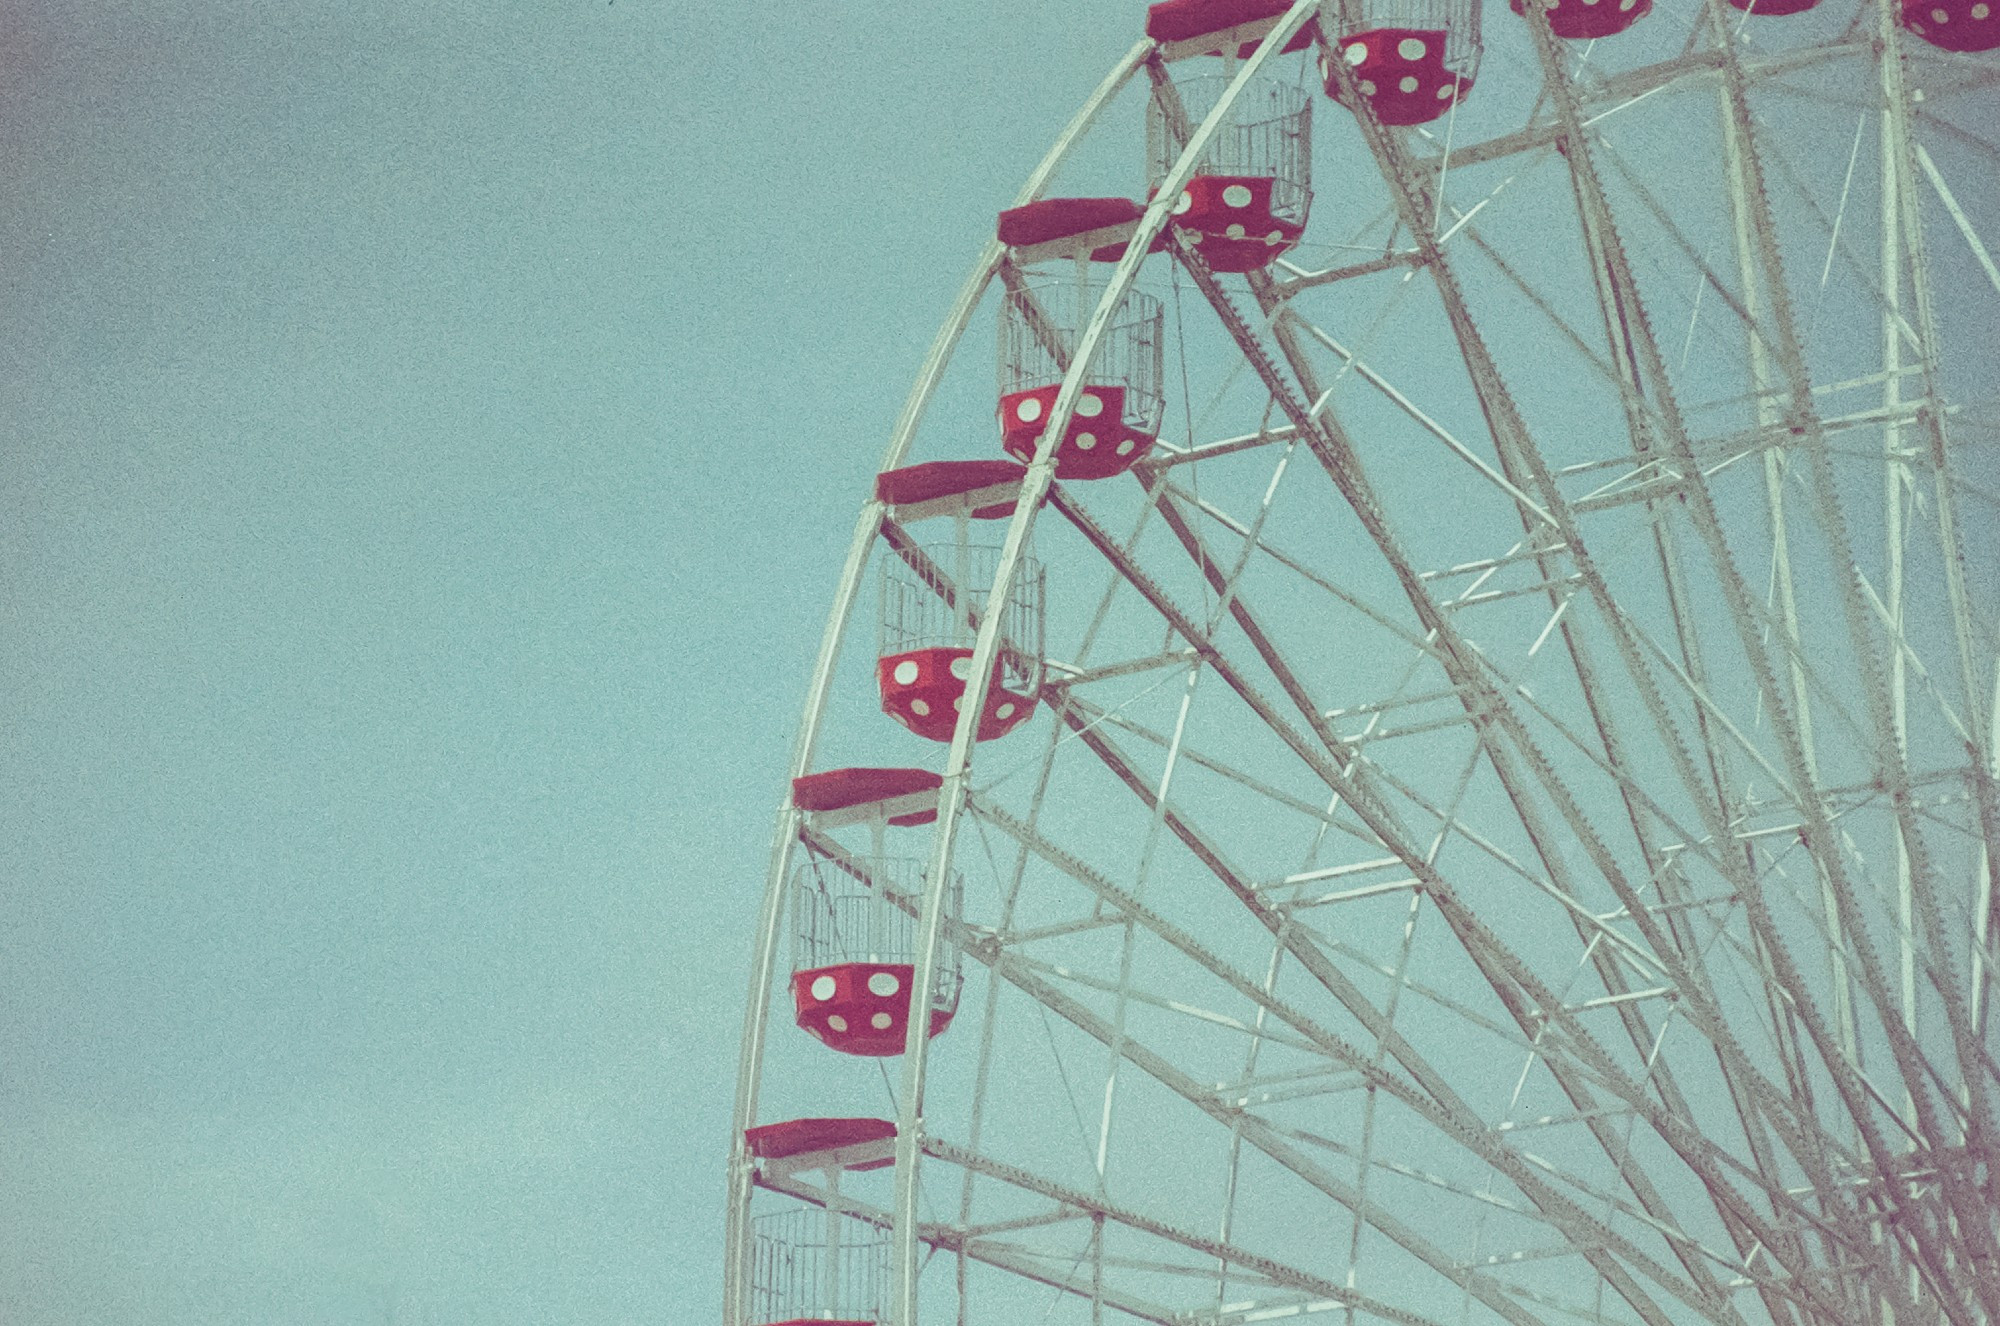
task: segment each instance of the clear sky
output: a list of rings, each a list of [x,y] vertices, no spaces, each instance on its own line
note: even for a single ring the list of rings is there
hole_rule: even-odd
[[[30,1326],[140,1322],[696,1322],[718,1308],[721,1176],[745,977],[770,830],[811,653],[855,510],[920,354],[992,221],[1071,109],[1133,36],[1142,6],[982,5],[736,6],[639,0],[305,0],[21,0],[0,22],[0,421],[0,676],[0,1320]]]

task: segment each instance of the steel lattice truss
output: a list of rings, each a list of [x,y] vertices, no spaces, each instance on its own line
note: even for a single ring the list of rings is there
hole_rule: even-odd
[[[2000,1320],[2000,1043],[1992,1028],[1999,803],[2000,281],[2000,63],[1922,47],[1881,6],[1826,3],[1799,37],[1708,0],[1655,14],[1653,44],[1621,64],[1502,11],[1521,68],[1488,51],[1490,95],[1427,132],[1393,131],[1322,101],[1311,242],[1268,273],[1218,278],[1178,239],[1143,272],[1170,310],[1169,435],[1127,478],[1065,485],[1031,468],[990,601],[1029,540],[1048,573],[1046,714],[1004,742],[950,747],[936,828],[889,830],[967,878],[964,918],[883,884],[969,972],[953,1029],[882,1073],[804,1040],[777,1009],[788,863],[805,850],[867,877],[870,845],[788,806],[781,822],[739,1082],[739,1121],[871,1112],[900,1120],[892,1167],[830,1184],[819,1170],[734,1157],[727,1322],[746,1321],[745,1249],[755,1188],[895,1231],[888,1320],[1246,1322],[1309,1316],[1400,1322],[1860,1323]],[[860,668],[870,559],[921,560],[921,533],[869,502],[834,606],[795,769],[939,760],[876,715]],[[992,432],[975,316],[1028,287],[995,244],[948,321],[890,447],[889,465],[968,453]],[[1142,42],[1112,72],[1023,192],[1037,197],[1081,142],[1124,133],[1117,106],[1173,97],[1174,68]],[[1139,241],[1103,282],[1099,316],[1066,351],[1084,360],[1144,259]],[[1317,8],[1302,0],[1238,77],[1295,76],[1277,49]],[[1176,195],[1226,100],[1161,188]],[[971,666],[978,680],[1003,643],[988,629]]]

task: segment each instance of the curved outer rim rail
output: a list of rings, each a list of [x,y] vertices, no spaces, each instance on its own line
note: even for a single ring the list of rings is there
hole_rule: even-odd
[[[725,1236],[723,1326],[744,1326],[747,1316],[752,1161],[743,1134],[755,1124],[764,1042],[768,1031],[772,985],[781,938],[786,882],[800,824],[788,781],[809,771],[846,628],[883,518],[884,506],[871,490],[858,519],[815,664],[774,837],[746,1010],[731,1134]],[[932,345],[895,426],[878,472],[895,469],[906,455],[942,374],[1004,256],[1004,245],[989,239]],[[1143,39],[1127,52],[1082,105],[1017,195],[1015,206],[1037,201],[1072,149],[1155,49],[1153,40]],[[937,927],[931,923],[922,933],[929,938],[921,973],[933,972]],[[1072,390],[1057,406],[1067,412],[1076,392]],[[1011,577],[1012,562],[1003,562],[1002,577]],[[1061,431],[1050,429],[1044,436],[1060,438]],[[926,909],[937,904],[927,891]],[[919,1036],[918,1054],[925,1052],[924,1038]]]

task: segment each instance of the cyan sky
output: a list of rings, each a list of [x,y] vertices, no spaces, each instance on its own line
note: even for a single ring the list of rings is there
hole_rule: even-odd
[[[30,1326],[166,1323],[694,1323],[716,1312],[722,1159],[754,911],[806,669],[854,512],[915,365],[997,209],[1138,24],[1143,5],[730,6],[638,0],[270,3],[22,0],[0,24],[0,422],[0,733],[0,1320]]]
[[[723,1165],[746,978],[769,841],[809,667],[855,514],[918,362],[994,219],[1077,104],[1141,29],[1144,1],[731,5],[683,0],[20,0],[0,14],[0,1185],[0,1326],[699,1323],[718,1312]],[[1138,143],[1123,163],[1092,155],[1073,187],[1139,193]],[[1533,87],[1490,56],[1480,105],[1528,104]],[[959,377],[949,418],[984,419],[984,386]],[[1320,178],[1321,217],[1351,225],[1339,177]],[[1847,129],[1836,150],[1806,149],[1837,194]],[[1634,131],[1630,146],[1663,164],[1687,149]]]

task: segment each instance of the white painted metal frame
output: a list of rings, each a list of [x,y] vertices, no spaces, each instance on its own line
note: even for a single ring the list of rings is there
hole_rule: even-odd
[[[749,1158],[790,851],[802,837],[830,855],[840,817],[781,812],[746,1025],[731,1168],[725,1323],[742,1326],[749,1193],[757,1184],[892,1231],[894,1326],[918,1326],[923,1249],[943,1250],[973,1261],[1143,1321],[1221,1323],[1329,1313],[1408,1323],[1447,1319],[1237,1243],[1238,1175],[1271,1164],[1345,1214],[1327,1227],[1351,1266],[1387,1245],[1497,1321],[1806,1322],[2000,1320],[2000,1075],[1990,1022],[2000,841],[2000,681],[1990,595],[1971,569],[1928,243],[1958,237],[1982,284],[2000,282],[1977,225],[1916,133],[1895,0],[1869,0],[1879,83],[1881,373],[1868,381],[1814,382],[1768,191],[1775,149],[1760,133],[1749,92],[1784,75],[1871,58],[1861,35],[1763,56],[1728,39],[1740,18],[1709,0],[1687,52],[1586,86],[1538,10],[1526,21],[1547,92],[1527,126],[1426,159],[1411,136],[1360,121],[1398,223],[1391,252],[1321,272],[1249,277],[1251,313],[1176,239],[1175,257],[1274,406],[1258,432],[1161,450],[1137,468],[1144,513],[1186,556],[1204,595],[1196,612],[1075,493],[1053,483],[1054,455],[1097,344],[1233,98],[1316,12],[1334,21],[1351,0],[1298,0],[1197,127],[1084,326],[1009,527],[988,601],[1001,601],[1044,506],[1105,563],[1114,594],[1135,595],[1170,631],[1167,650],[1108,663],[1051,663],[1047,699],[1059,723],[1040,768],[1072,744],[1136,798],[1149,823],[1132,883],[1114,880],[971,783],[972,731],[999,648],[997,613],[983,621],[940,793],[928,879],[946,881],[969,823],[1079,888],[1089,910],[1023,931],[965,926],[928,895],[916,906],[918,990],[951,945],[1106,1053],[1093,1191],[999,1160],[926,1128],[930,1043],[914,1017],[902,1060],[892,1202],[879,1208]],[[1560,332],[1623,412],[1624,451],[1568,465],[1524,420],[1460,272],[1490,260]],[[1372,391],[1518,522],[1485,556],[1429,569],[1398,534],[1344,417],[1342,390]],[[1114,1199],[1105,1175],[1120,1073],[1138,1072],[1223,1128],[1231,1151],[1217,1238]],[[1637,198],[1745,336],[1752,428],[1704,437],[1650,317],[1618,191]],[[1569,321],[1486,242],[1487,217],[1446,204],[1448,174],[1530,155],[1570,193],[1599,329]],[[1307,291],[1401,274],[1434,290],[1479,408],[1483,437],[1301,311]],[[1698,87],[1715,97],[1734,262],[1711,264],[1610,141],[1621,110]],[[1284,644],[1266,566],[1297,577],[1298,594],[1366,620],[1409,659],[1390,693],[1328,704]],[[1317,464],[1389,573],[1388,588],[1349,588],[1265,529],[1295,457]],[[1285,873],[1246,873],[1179,782],[1214,777],[1314,828],[1307,862]],[[1145,892],[1156,843],[1185,853],[1269,939],[1268,964],[1252,964],[1153,904]],[[873,500],[864,506],[817,665],[792,773],[808,772],[842,637],[874,542],[901,533]],[[1321,788],[1319,802],[1190,733],[1189,715],[1222,694]],[[930,395],[1004,254],[989,245],[924,366],[883,463],[902,464]],[[1482,872],[1510,880],[1574,929],[1570,974],[1481,908]],[[1442,1016],[1463,1025],[1514,1083],[1498,1113],[1404,1024]],[[1865,566],[1842,436],[1882,428],[1879,578]],[[1481,1211],[1469,1252],[1456,1255],[1385,1193],[1418,1182]],[[1241,1037],[1235,1074],[1205,1083],[1149,1028],[1159,1016]],[[1141,69],[1171,96],[1160,54],[1141,42],[1088,101],[1021,196],[1030,201],[1109,99]],[[1246,461],[1267,447],[1271,478],[1247,518],[1200,494],[1200,462]],[[1096,702],[1095,683],[1155,676],[1176,717],[1157,724]],[[1035,944],[1101,930],[1116,937],[1118,959],[1088,971],[1036,956]],[[1134,971],[1142,941],[1194,964],[1214,994],[1162,989]],[[924,1160],[964,1172],[957,1224],[919,1219]],[[1422,1173],[1388,1139],[1415,1126],[1484,1170],[1480,1182],[1444,1163]],[[1940,586],[1914,584],[1905,558],[1924,472]],[[971,1222],[974,1176],[1052,1203],[1025,1215]],[[1352,944],[1337,919],[1386,902],[1404,918],[1385,948]],[[1358,1100],[1354,1131],[1333,1134],[1284,1122],[1287,1105]],[[1482,612],[1537,626],[1518,657],[1476,644]],[[1510,1269],[1566,1258],[1587,1269],[1594,1302]],[[1411,781],[1396,752],[1447,738],[1458,743],[1435,778]],[[1742,474],[1765,524],[1761,549],[1717,494]],[[1154,1296],[1149,1283],[1207,1276],[1215,1299],[1200,1312]],[[1545,702],[1528,680],[1541,666],[1562,668],[1580,703]],[[1918,722],[1945,723],[1965,759],[1942,769]],[[1061,1265],[1032,1236],[1070,1228],[1086,1241]],[[1823,399],[1873,382],[1879,405],[1832,412]],[[1624,597],[1634,558],[1650,568],[1657,604]],[[1468,966],[1458,986],[1432,975],[1442,942]],[[1525,1224],[1551,1243],[1509,1242]]]

